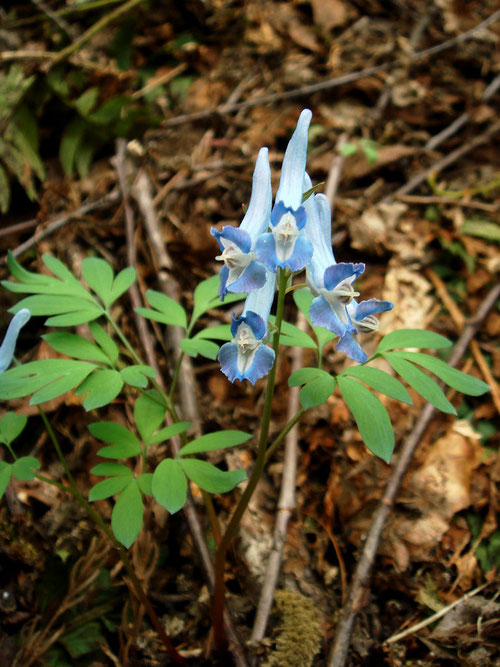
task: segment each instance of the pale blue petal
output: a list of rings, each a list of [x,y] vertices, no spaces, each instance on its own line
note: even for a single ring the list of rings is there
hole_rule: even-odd
[[[227,291],[235,293],[241,293],[252,292],[262,287],[266,280],[267,271],[263,264],[255,261],[250,263],[241,276],[234,282],[227,286]],[[221,278],[221,288],[222,286],[222,273],[224,269],[229,270],[224,266],[221,270],[220,274]]]
[[[349,331],[342,337],[339,340],[336,347],[338,352],[343,352],[351,359],[359,363],[365,363],[367,360],[367,356],[355,339],[353,334],[355,330],[353,331]]]
[[[266,231],[269,225],[272,205],[272,196],[271,175],[268,157],[268,149],[264,147],[260,149],[253,176],[252,192],[247,211],[241,223],[240,228],[248,231],[254,243],[259,236]]]
[[[292,272],[299,271],[303,269],[309,262],[313,254],[313,247],[310,241],[303,235],[301,235],[296,240],[293,249],[293,251],[289,258],[283,262],[279,264],[282,268],[289,267]]]
[[[324,285],[327,290],[332,290],[339,284],[352,276],[356,277],[364,271],[365,267],[364,263],[345,263],[344,262],[328,267],[325,272],[324,277]]]
[[[222,241],[224,239],[233,243],[240,248],[242,252],[246,253],[250,252],[252,244],[252,239],[248,231],[228,225],[225,225],[220,231],[213,227],[211,228],[210,232],[217,240],[221,251],[224,251],[225,248]]]
[[[392,302],[375,299],[368,299],[370,300],[363,301],[356,305],[356,308],[353,317],[356,321],[362,321],[365,317],[391,310],[395,306]]]
[[[318,296],[311,303],[309,314],[313,325],[324,327],[341,337],[348,331],[349,324],[344,323],[334,311],[326,299],[322,296]],[[339,309],[343,308],[345,312],[345,307],[340,303],[336,305]],[[344,319],[348,319],[346,311]]]
[[[224,265],[221,269],[219,274],[220,278],[219,295],[220,300],[223,301],[226,294],[228,290],[226,286],[229,275],[229,269]]]
[[[300,116],[295,130],[286,149],[283,161],[280,183],[276,197],[276,201],[283,201],[286,207],[295,210],[301,205],[303,188],[303,182],[306,162],[309,125],[312,117],[312,112],[308,109],[304,109]]]
[[[274,299],[276,278],[275,274],[268,271],[265,272],[265,281],[263,285],[259,290],[249,293],[246,299],[243,311],[243,315],[246,315],[251,312],[258,314],[265,324],[267,329],[267,324]],[[257,338],[261,338],[263,336],[257,336],[257,332],[253,331]]]
[[[258,260],[264,264],[270,272],[276,273],[279,259],[276,254],[276,246],[274,237],[272,233],[267,233],[260,236],[256,243],[255,250]]]
[[[239,367],[238,362],[238,344],[232,343],[225,343],[219,350],[218,358],[221,365],[221,370],[228,378],[231,381],[248,379],[253,385],[259,379],[267,375],[273,365],[275,356],[274,351],[270,348],[262,344],[253,352],[246,365]]]
[[[9,366],[13,357],[17,340],[20,330],[27,322],[31,316],[31,311],[25,308],[18,311],[9,324],[4,340],[0,348],[0,373],[3,373]]]

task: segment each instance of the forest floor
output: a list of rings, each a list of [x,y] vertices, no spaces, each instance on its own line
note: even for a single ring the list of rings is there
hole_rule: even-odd
[[[84,257],[103,256],[117,272],[135,261],[140,293],[172,285],[189,311],[197,283],[219,271],[211,226],[238,225],[249,197],[258,148],[268,145],[274,193],[285,148],[303,107],[314,111],[309,136],[308,172],[334,204],[333,242],[336,261],[366,262],[362,297],[392,300],[395,309],[381,316],[381,335],[400,328],[429,328],[455,342],[498,282],[499,246],[498,90],[500,75],[495,57],[500,28],[496,2],[455,0],[291,0],[187,0],[183,2],[25,0],[0,8],[0,279],[10,277],[5,258],[10,249],[25,268],[40,272],[44,252],[57,256],[78,275]],[[492,391],[477,398],[449,392],[459,417],[435,412],[427,422],[379,538],[375,563],[362,587],[348,640],[347,665],[492,665],[500,655],[500,544],[499,509],[500,315],[496,301],[456,367],[489,383]],[[0,509],[0,665],[172,665],[138,600],[130,592],[115,549],[66,494],[35,479],[10,486]],[[307,411],[299,426],[296,489],[277,589],[297,592],[291,602],[281,597],[273,607],[264,639],[249,650],[258,664],[325,666],[365,540],[404,443],[412,434],[426,403],[412,391],[412,406],[381,396],[390,414],[397,444],[391,466],[367,450],[341,396],[335,392],[324,405]],[[210,588],[183,512],[171,515],[151,501],[140,537],[130,550],[131,560],[174,644],[191,664],[229,664],[211,656]],[[249,639],[272,544],[284,463],[278,450],[259,485],[229,556],[225,579],[233,622],[243,643]],[[194,418],[202,433],[228,428],[257,432],[266,382],[229,384],[215,360],[192,358]],[[61,442],[79,489],[85,496],[97,478],[89,474],[99,445],[86,428],[97,416],[82,409],[82,399],[70,392],[43,405]],[[36,408],[20,398],[9,407],[30,417],[20,445],[25,454],[37,455],[47,476],[59,481],[64,476]],[[288,347],[279,362],[271,431],[274,437],[286,422],[291,392],[286,381],[297,355]],[[49,357],[42,319],[34,317],[21,333],[16,354],[22,362]],[[168,385],[175,361],[155,323],[148,323],[149,337],[161,374]],[[209,459],[229,469],[252,467],[254,440]],[[127,295],[123,296],[115,313],[127,335],[146,356]],[[125,423],[134,402],[125,394],[107,409],[107,418]],[[214,497],[219,519],[224,525],[241,490]],[[194,503],[211,553],[214,544],[199,491],[193,486]],[[338,374],[347,362],[332,343],[326,353],[325,369]],[[454,610],[395,641],[389,639],[458,601]],[[205,314],[203,325],[231,322],[232,306]],[[3,332],[16,295],[1,290]],[[108,522],[113,508],[111,499],[96,504]],[[364,350],[373,354],[380,336],[363,338]],[[284,317],[295,324],[298,316],[290,298]],[[148,211],[160,236],[154,237]],[[302,363],[312,365],[306,349]]]

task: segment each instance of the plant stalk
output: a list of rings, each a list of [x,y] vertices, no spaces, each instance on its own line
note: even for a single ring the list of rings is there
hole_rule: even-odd
[[[278,286],[278,300],[275,324],[276,330],[273,341],[273,349],[275,353],[275,360],[268,378],[256,461],[246,487],[238,503],[218,546],[215,559],[215,579],[213,605],[213,625],[215,649],[222,654],[226,648],[226,640],[224,630],[224,610],[225,604],[224,575],[227,552],[240,524],[241,519],[255,490],[266,463],[266,454],[275,384],[279,344],[287,285],[289,274],[287,270],[279,269]]]

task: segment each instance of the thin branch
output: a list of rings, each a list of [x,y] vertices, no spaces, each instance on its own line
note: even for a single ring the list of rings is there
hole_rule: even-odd
[[[392,508],[398,489],[410,463],[414,452],[435,412],[435,408],[429,402],[424,408],[411,433],[407,438],[403,445],[378,509],[373,519],[361,556],[354,573],[347,603],[344,607],[337,628],[335,639],[328,658],[328,667],[343,667],[346,661],[354,622],[358,611],[363,607],[365,595],[369,585],[369,580],[377,552],[381,534],[388,516]],[[470,318],[453,349],[449,362],[450,366],[455,366],[463,357],[474,335],[500,296],[500,282],[488,293],[474,317]]]
[[[390,62],[343,75],[321,82],[304,86],[288,91],[281,92],[248,100],[240,103],[232,104],[225,103],[213,109],[189,114],[185,114],[169,119],[162,123],[162,127],[170,127],[190,122],[206,119],[218,114],[225,114],[256,106],[270,104],[284,100],[302,97],[325,90],[330,90],[336,87],[389,70],[402,63],[398,58]],[[475,33],[488,27],[500,18],[500,9],[473,28],[451,39],[409,56],[410,62],[416,62],[451,48],[470,39]]]
[[[289,432],[286,438],[283,465],[282,481],[272,545],[261,591],[251,637],[251,642],[260,642],[264,637],[280,570],[284,546],[286,540],[289,520],[296,505],[295,495],[298,439],[298,425],[295,425]],[[290,421],[299,410],[299,387],[291,387],[289,391],[287,421]],[[293,348],[292,355],[291,374],[303,367],[303,348]],[[307,326],[307,322],[304,315],[299,310],[296,326],[305,332]]]
[[[430,166],[422,172],[416,175],[392,194],[385,197],[383,201],[390,201],[394,196],[405,195],[414,190],[427,179],[430,174],[440,172],[480,145],[489,141],[494,135],[500,131],[500,121],[496,121],[483,133],[474,137],[469,141],[447,155]]]
[[[34,246],[43,239],[51,235],[56,231],[74,219],[101,208],[105,208],[109,205],[118,201],[120,196],[118,190],[114,190],[105,196],[95,201],[87,203],[75,210],[67,213],[49,222],[46,226],[39,230],[29,239],[20,245],[12,251],[14,256],[17,257]],[[6,257],[0,258],[0,264],[6,264]]]
[[[428,205],[432,204],[447,205],[458,207],[470,208],[484,211],[489,213],[493,213],[497,212],[499,208],[499,204],[490,204],[474,201],[470,201],[463,199],[454,199],[444,196],[430,196],[408,195],[396,195],[396,199],[397,199],[406,203]]]
[[[395,643],[401,639],[411,634],[413,634],[426,627],[445,615],[459,604],[471,598],[488,586],[492,582],[487,582],[483,584],[465,594],[453,602],[447,605],[434,614],[420,622],[386,639],[384,643],[389,644]]]

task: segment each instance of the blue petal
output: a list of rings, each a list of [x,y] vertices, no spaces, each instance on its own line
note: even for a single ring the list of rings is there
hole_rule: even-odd
[[[302,198],[302,192],[306,161],[308,136],[308,130],[312,115],[312,112],[308,109],[304,109],[300,116],[295,130],[286,149],[283,161],[280,183],[276,197],[276,201],[283,201],[286,207],[297,210],[301,204]]]
[[[392,309],[394,305],[392,302],[375,299],[370,299],[357,304],[354,317],[355,321],[361,321],[366,317],[375,314],[387,311]]]
[[[289,210],[282,201],[277,201],[271,212],[271,222],[272,226],[276,226],[279,222],[281,220],[282,216],[286,214]]]
[[[260,236],[256,243],[255,250],[258,260],[264,264],[271,272],[276,273],[278,262],[279,261],[276,252],[275,240],[272,233],[267,233]]]
[[[352,276],[356,276],[356,277],[364,271],[365,267],[363,263],[354,264],[341,262],[343,263],[336,264],[327,268],[324,275],[324,286],[328,291],[332,290],[340,283]]]
[[[275,358],[274,350],[267,346],[261,345],[256,351],[252,362],[250,366],[244,374],[244,378],[249,380],[253,385],[259,379],[267,375],[273,366]]]
[[[219,295],[220,300],[223,301],[226,294],[228,290],[226,286],[229,275],[229,268],[224,265],[221,269],[219,274],[220,278]]]
[[[323,296],[319,296],[312,300],[309,313],[313,326],[321,326],[326,328],[341,337],[345,334],[350,325],[343,322],[340,319],[332,309],[327,300]],[[345,308],[341,303],[339,306]]]
[[[227,377],[233,383],[236,379],[240,379],[240,374],[237,363],[238,353],[238,347],[236,343],[228,342],[221,346],[218,355],[218,359],[221,365],[221,370]]]
[[[308,273],[308,280],[312,283],[312,287],[317,290],[324,287],[324,273],[328,267],[335,264],[335,260],[332,249],[331,242],[331,232],[330,211],[328,200],[322,194],[321,196],[326,202],[327,211],[324,211],[325,203],[320,199],[320,195],[312,196],[308,198],[304,204],[307,215],[307,224],[305,230],[306,237],[310,240],[314,249],[312,257],[307,267]],[[304,182],[304,188],[309,189],[312,185],[310,178],[306,175]]]
[[[240,324],[245,323],[251,328],[255,338],[259,340],[263,338],[267,331],[267,321],[264,321],[262,317],[253,311],[248,311],[248,312],[237,317],[233,313],[233,319],[231,325],[231,332],[233,336],[237,336],[237,331]]]
[[[310,241],[305,236],[301,235],[296,239],[291,256],[286,260],[278,265],[284,268],[288,266],[292,272],[299,271],[303,269],[309,262],[313,254],[313,247]]]
[[[265,284],[267,269],[260,263],[255,261],[250,263],[241,276],[234,282],[227,286],[227,291],[235,293],[242,293],[251,292],[259,289]],[[228,268],[224,266],[221,270],[221,288],[222,286],[222,272],[225,268],[228,272]]]
[[[23,308],[17,312],[10,322],[3,342],[0,348],[0,373],[3,373],[7,369],[11,362],[13,357],[18,336],[21,328],[31,318],[31,313],[29,309]]]
[[[218,358],[221,365],[221,370],[228,378],[231,382],[247,379],[253,384],[262,377],[268,374],[274,363],[275,355],[273,350],[265,345],[261,345],[255,350],[251,359],[251,363],[243,370],[238,367],[238,346],[234,343],[226,343],[219,350]]]
[[[337,351],[346,353],[348,357],[359,363],[365,363],[367,360],[367,356],[355,339],[352,331],[348,331],[345,335],[340,338],[337,344]]]
[[[245,301],[243,312],[243,316],[249,312],[253,312],[259,315],[262,320],[267,324],[269,317],[272,304],[274,300],[276,277],[274,273],[267,271],[266,272],[264,285],[259,289],[249,293]]]
[[[260,149],[253,176],[252,191],[250,201],[245,215],[241,223],[240,228],[248,231],[254,241],[263,233],[266,231],[269,225],[272,202],[272,196],[271,175],[268,157],[268,149],[264,147]]]
[[[216,228],[212,227],[210,231],[212,235],[216,237],[221,251],[224,251],[224,246],[220,238],[224,238],[238,246],[242,252],[246,253],[250,252],[252,244],[252,239],[249,233],[243,229],[230,226],[231,225],[227,225],[222,228],[222,231],[217,230]]]

